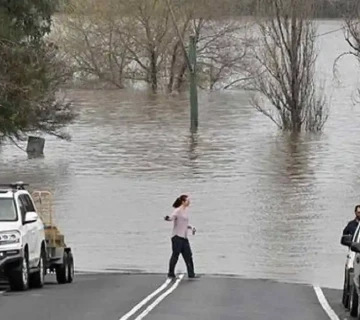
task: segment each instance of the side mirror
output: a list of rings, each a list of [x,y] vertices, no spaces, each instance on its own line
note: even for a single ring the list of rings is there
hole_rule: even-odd
[[[351,235],[343,235],[341,239],[341,243],[342,245],[350,247],[352,243],[352,240],[353,236]]]
[[[35,222],[38,220],[38,214],[35,212],[27,212],[25,216],[25,219],[24,224],[27,224]]]
[[[356,253],[360,253],[360,243],[353,243],[350,247],[351,251],[355,252]]]

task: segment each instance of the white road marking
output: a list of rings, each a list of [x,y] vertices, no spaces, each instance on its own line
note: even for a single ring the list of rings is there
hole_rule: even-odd
[[[185,274],[182,274],[170,288],[161,295],[151,304],[137,317],[136,316],[135,320],[140,320],[142,319],[149,314],[151,310],[155,308],[164,298],[174,291],[179,284],[182,279],[183,279],[184,275]]]
[[[338,316],[330,306],[322,290],[319,286],[315,286],[313,287],[318,299],[320,304],[331,320],[340,320]]]
[[[160,292],[165,289],[172,280],[171,279],[167,279],[161,286],[149,295],[146,297],[138,304],[134,307],[126,314],[119,319],[120,320],[126,320],[134,314],[142,307],[147,303],[155,296]]]

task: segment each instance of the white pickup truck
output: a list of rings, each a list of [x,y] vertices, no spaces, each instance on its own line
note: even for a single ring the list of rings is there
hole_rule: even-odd
[[[27,190],[16,188],[16,185],[0,185],[0,271],[9,281],[10,286],[12,290],[27,290],[30,285],[34,287],[42,287],[44,283],[45,268],[46,250],[44,227],[43,223],[36,212],[34,204],[30,195]]]
[[[37,198],[32,197],[29,192],[25,189],[25,184],[21,182],[10,184],[0,184],[0,278],[5,278],[9,282],[11,290],[18,290],[23,291],[33,287],[39,288],[43,287],[47,268],[51,271],[56,271],[56,276],[59,283],[68,283],[72,282],[74,275],[73,257],[70,248],[65,245],[63,236],[52,222],[53,221],[51,209],[47,209],[45,214],[41,205],[42,201],[41,197],[43,193],[50,194],[45,192],[36,192]],[[50,216],[50,222],[46,223],[46,214]],[[39,208],[36,208],[34,199],[38,200]],[[51,203],[48,207],[52,207]]]

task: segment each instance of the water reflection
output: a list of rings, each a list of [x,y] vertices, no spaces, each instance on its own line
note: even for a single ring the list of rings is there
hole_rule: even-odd
[[[196,154],[198,143],[198,139],[197,134],[191,134],[189,140],[190,140],[189,147],[189,160],[192,161],[196,160],[198,157],[197,152]]]
[[[316,241],[316,235],[312,234],[312,223],[317,217],[313,215],[309,206],[316,182],[311,169],[312,162],[315,152],[319,150],[316,142],[318,138],[311,136],[281,134],[269,149],[270,154],[268,158],[270,160],[266,169],[270,174],[264,178],[264,185],[271,186],[266,192],[265,207],[256,215],[263,220],[259,232],[263,235],[260,239],[260,243],[264,246],[264,251],[267,262],[260,267],[264,273],[273,273],[273,277],[280,279],[284,277],[297,281],[305,280],[307,276],[315,266],[307,254],[312,245],[311,241]],[[302,268],[296,268],[299,264]]]

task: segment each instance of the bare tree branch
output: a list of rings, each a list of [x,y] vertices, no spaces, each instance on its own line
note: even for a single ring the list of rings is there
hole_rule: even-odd
[[[326,101],[322,94],[318,95],[318,89],[315,83],[315,63],[317,55],[315,48],[315,42],[316,30],[315,25],[311,18],[314,13],[314,0],[258,0],[258,8],[257,23],[259,36],[254,40],[256,44],[253,48],[253,63],[248,72],[251,79],[252,89],[266,99],[260,103],[260,97],[253,98],[252,103],[254,107],[272,120],[280,129],[299,133],[302,129],[309,131],[321,131],[328,117],[328,110]],[[270,112],[270,107],[275,108],[275,113]]]
[[[71,14],[63,15],[59,21],[54,37],[70,63],[82,78],[94,77],[120,88],[126,87],[130,81],[145,81],[154,92],[163,87],[169,92],[181,90],[188,79],[189,63],[187,53],[189,35],[195,35],[197,43],[199,85],[207,89],[226,88],[232,87],[229,83],[240,84],[236,79],[247,77],[244,71],[249,63],[248,55],[250,44],[247,38],[247,24],[229,19],[221,19],[224,4],[214,0],[199,0],[195,2],[190,0],[177,1],[171,0],[99,0],[95,2],[91,0],[78,0],[72,4]],[[232,1],[225,0],[227,7]]]

